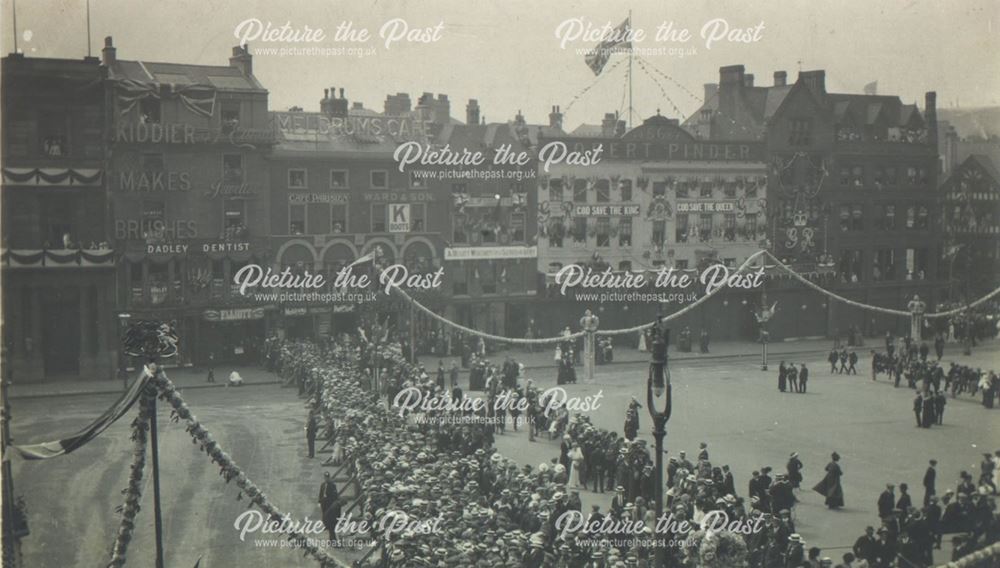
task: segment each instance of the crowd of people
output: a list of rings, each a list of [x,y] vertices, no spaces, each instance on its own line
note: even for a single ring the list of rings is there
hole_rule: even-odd
[[[794,363],[787,364],[782,360],[779,365],[778,374],[778,387],[780,392],[806,393],[807,389],[809,374],[809,370],[803,362],[798,369]]]
[[[269,340],[265,347],[265,364],[298,388],[310,406],[305,426],[312,456],[316,437],[335,446],[337,459],[358,481],[360,499],[343,499],[332,479],[325,479],[318,499],[328,529],[346,517],[369,522],[366,534],[382,551],[364,561],[369,566],[496,566],[612,568],[651,567],[655,493],[654,450],[638,437],[641,404],[634,399],[627,409],[623,435],[596,427],[589,418],[552,402],[511,358],[484,375],[486,404],[479,410],[465,405],[400,412],[391,405],[397,393],[411,387],[425,396],[469,400],[440,364],[436,378],[405,358],[398,343],[372,343],[363,338],[344,336],[332,343]],[[753,472],[742,497],[728,465],[714,466],[705,442],[691,460],[683,450],[666,463],[665,514],[698,524],[714,511],[759,530],[724,536],[737,558],[751,568],[835,566],[817,547],[809,548],[795,528],[794,514],[805,467],[796,452],[791,453],[784,472],[776,474],[769,465]],[[932,487],[922,509],[898,498],[877,532],[872,527],[836,565],[852,568],[903,565],[928,566],[927,543],[937,545],[942,534],[957,533],[959,549],[969,552],[998,539],[995,499],[998,452],[987,474],[985,462],[978,485],[964,478],[952,496],[947,491],[939,503]],[[536,466],[521,464],[496,452],[493,437],[524,426],[531,442],[543,437],[560,441],[557,456]],[[815,488],[830,509],[844,506],[840,458],[835,452]],[[698,549],[706,545],[704,530],[672,543],[666,550],[676,566],[702,567]],[[420,530],[420,524],[402,531],[383,530],[378,522],[400,511],[415,521],[441,519],[436,530]],[[575,510],[591,526],[615,526],[610,532],[590,533],[561,525],[556,521]],[[804,392],[802,365],[779,368],[779,383],[792,384],[792,392]],[[584,511],[581,492],[614,493],[610,508]],[[623,528],[638,519],[646,526],[637,536]],[[497,411],[497,400],[523,401],[525,406],[509,403]],[[330,539],[346,537],[331,528]],[[930,522],[938,505],[940,522]]]

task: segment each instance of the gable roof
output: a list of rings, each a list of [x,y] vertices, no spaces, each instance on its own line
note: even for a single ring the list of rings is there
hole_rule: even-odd
[[[235,67],[171,63],[119,60],[109,67],[109,79],[127,79],[144,83],[173,84],[179,86],[199,85],[213,87],[220,91],[237,91],[266,92],[266,90],[253,75],[247,76]]]

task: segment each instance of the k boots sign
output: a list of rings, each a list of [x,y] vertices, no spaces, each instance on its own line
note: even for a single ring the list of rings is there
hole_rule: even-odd
[[[410,204],[390,204],[388,210],[389,219],[388,222],[388,231],[394,233],[404,233],[410,231]]]

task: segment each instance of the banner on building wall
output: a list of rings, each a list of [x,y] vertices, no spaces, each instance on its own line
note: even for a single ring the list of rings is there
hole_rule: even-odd
[[[449,247],[444,249],[444,256],[445,260],[492,260],[515,259],[530,259],[537,258],[537,247],[533,246],[529,247],[523,246],[498,246],[496,247]]]
[[[388,208],[388,230],[392,233],[405,233],[410,231],[411,223],[411,212],[409,204],[390,204]]]
[[[203,316],[206,321],[215,322],[244,321],[260,320],[264,318],[265,314],[265,307],[255,307],[253,308],[240,308],[213,310],[205,310]]]

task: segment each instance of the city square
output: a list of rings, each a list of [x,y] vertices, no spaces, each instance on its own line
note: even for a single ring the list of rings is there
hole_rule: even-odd
[[[1000,84],[995,1],[809,4],[727,0],[671,6],[652,0],[616,5],[565,2],[428,0],[424,2],[221,0],[193,4],[40,0],[3,5],[0,68],[0,563],[3,568],[86,566],[417,568],[997,568],[1000,564]]]

